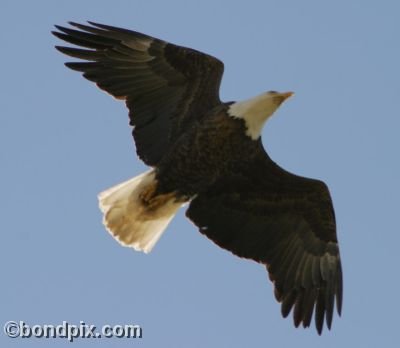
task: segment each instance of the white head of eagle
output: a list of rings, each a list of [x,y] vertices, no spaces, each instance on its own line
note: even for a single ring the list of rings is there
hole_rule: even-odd
[[[279,93],[275,91],[269,91],[250,99],[233,103],[229,108],[228,114],[233,117],[243,119],[247,129],[246,134],[254,140],[258,139],[261,133],[261,131],[265,123],[273,114],[280,105],[288,98],[295,93],[292,92]]]

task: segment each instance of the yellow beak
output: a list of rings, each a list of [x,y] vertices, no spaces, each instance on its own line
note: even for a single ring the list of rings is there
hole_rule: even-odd
[[[294,94],[294,92],[285,92],[283,93],[278,93],[274,95],[273,94],[273,99],[277,105],[279,105],[283,103],[283,102]]]
[[[292,91],[289,92],[279,93],[279,96],[284,100],[285,100],[292,96],[293,94],[294,96],[294,92],[290,92]]]

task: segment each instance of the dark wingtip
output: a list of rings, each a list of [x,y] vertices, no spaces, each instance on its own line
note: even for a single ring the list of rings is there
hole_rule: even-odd
[[[78,69],[74,68],[74,63],[72,62],[67,62],[63,64],[68,68],[72,70],[76,70]]]
[[[76,22],[70,21],[68,21],[68,24],[74,27],[79,27],[80,24]]]
[[[51,31],[52,35],[53,35],[59,39],[66,41],[65,40],[66,36],[67,35],[61,32],[55,31]]]
[[[86,31],[93,29],[93,25],[91,24],[92,23],[88,21],[86,22],[92,25],[92,26],[88,26],[88,25],[75,22],[71,21],[67,22],[72,26],[79,29]]]
[[[322,317],[319,317],[317,314],[315,320],[315,325],[319,336],[320,335],[321,335],[323,330],[324,320],[324,314],[322,314]]]
[[[86,70],[87,65],[91,63],[70,62],[67,62],[63,64],[68,68],[75,71],[82,72],[84,73]]]
[[[69,29],[68,28],[58,25],[54,25],[55,28],[62,32],[66,32],[64,31]]]
[[[62,46],[60,46],[56,45],[55,48],[57,50],[60,52],[65,54],[65,51],[64,51],[66,47]]]
[[[337,282],[335,295],[336,299],[336,308],[339,315],[340,317],[342,312],[343,292],[343,276],[342,271],[341,264],[342,263],[338,262],[338,269]]]
[[[93,26],[99,28],[104,29],[108,29],[112,27],[107,25],[106,25],[96,22],[90,21],[88,21],[86,22]]]

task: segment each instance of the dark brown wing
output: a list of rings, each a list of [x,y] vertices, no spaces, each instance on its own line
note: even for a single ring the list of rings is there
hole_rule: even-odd
[[[94,82],[102,89],[119,99],[125,100],[129,109],[130,125],[134,126],[133,134],[139,157],[148,165],[155,166],[183,129],[196,118],[202,117],[205,112],[219,103],[219,88],[223,72],[223,63],[216,58],[188,48],[182,47],[133,31],[89,22],[90,26],[73,23],[69,23],[80,30],[56,26],[59,32],[52,32],[56,37],[82,48],[63,47],[57,46],[58,50],[72,57],[89,61],[66,63],[69,68],[82,72],[84,77]]]
[[[226,249],[241,257],[249,258],[266,265],[271,279],[275,286],[275,295],[277,300],[282,303],[282,314],[285,318],[294,307],[294,323],[297,328],[301,322],[304,327],[309,327],[314,311],[316,325],[319,335],[322,331],[324,320],[330,330],[335,299],[338,313],[340,314],[342,303],[342,272],[336,232],[334,212],[328,188],[323,182],[296,176],[283,170],[270,160],[264,151],[260,150],[260,154],[253,164],[218,182],[206,192],[198,195],[191,203],[186,214],[200,229],[200,231],[221,247]]]

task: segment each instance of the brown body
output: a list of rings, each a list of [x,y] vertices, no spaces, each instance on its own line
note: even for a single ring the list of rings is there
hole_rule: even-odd
[[[165,155],[156,169],[156,177],[159,183],[158,192],[163,193],[174,191],[183,196],[189,198],[206,190],[213,185],[215,181],[238,170],[252,162],[252,158],[258,147],[258,143],[245,136],[245,126],[243,121],[230,117],[227,113],[228,103],[215,108],[194,124],[176,141],[174,145]]]

